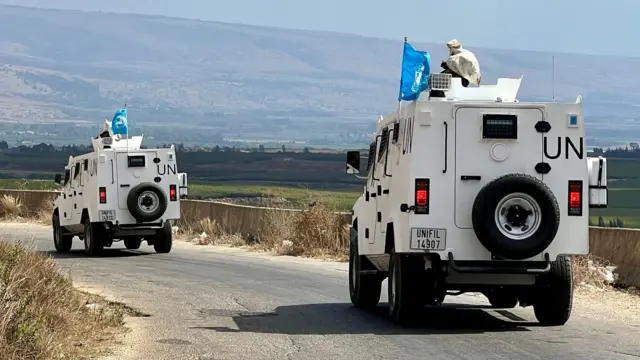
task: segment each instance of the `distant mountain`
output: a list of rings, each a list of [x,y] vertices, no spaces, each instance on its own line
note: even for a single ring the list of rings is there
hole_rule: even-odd
[[[258,133],[279,133],[285,128],[316,135],[365,132],[372,129],[376,114],[395,110],[399,82],[402,42],[335,33],[291,30],[150,16],[99,13],[6,6],[0,6],[0,120],[47,122],[58,120],[95,120],[110,116],[116,107],[126,102],[137,111],[141,123],[179,123],[194,126],[217,126],[227,136],[241,136],[259,127]],[[640,77],[634,70],[640,67],[640,58],[594,56],[573,54],[556,54],[555,93],[558,100],[574,101],[577,95],[583,95],[589,121],[594,127],[608,120],[618,123],[625,119],[635,119],[640,96],[635,86]],[[552,95],[552,54],[546,53],[477,48],[470,44],[464,44],[479,57],[485,83],[495,82],[497,77],[524,77],[520,95],[521,100],[549,100]],[[434,67],[438,67],[447,50],[443,44],[417,43],[415,47],[431,51]],[[612,130],[608,124],[602,131]]]

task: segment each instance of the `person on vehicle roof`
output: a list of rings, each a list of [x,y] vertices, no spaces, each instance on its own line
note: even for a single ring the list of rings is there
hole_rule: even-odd
[[[446,43],[449,50],[449,55],[448,59],[442,62],[441,66],[444,70],[441,72],[452,74],[452,77],[460,77],[462,80],[462,85],[465,87],[472,83],[479,87],[481,78],[479,63],[474,54],[470,51],[462,48],[462,44],[456,38]]]

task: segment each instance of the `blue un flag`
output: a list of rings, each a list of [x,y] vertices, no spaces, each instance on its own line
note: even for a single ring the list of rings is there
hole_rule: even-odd
[[[418,51],[406,41],[404,47],[401,78],[401,82],[398,100],[412,101],[417,99],[422,92],[428,88],[428,83],[431,65],[431,61],[429,53],[424,51]]]
[[[119,134],[124,135],[128,135],[127,109],[123,108],[118,110],[114,115],[112,122],[112,131],[114,135]]]

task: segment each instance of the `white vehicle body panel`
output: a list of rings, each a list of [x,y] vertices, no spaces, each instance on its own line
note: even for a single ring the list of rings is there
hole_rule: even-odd
[[[374,163],[369,170],[361,169],[359,173],[368,175],[363,194],[353,206],[353,218],[357,223],[359,253],[374,259],[379,255],[388,254],[392,245],[396,253],[435,253],[444,261],[451,252],[456,260],[491,261],[493,255],[479,242],[473,229],[471,217],[474,200],[482,187],[495,178],[510,173],[528,174],[541,180],[550,188],[560,207],[560,225],[553,242],[541,253],[527,260],[543,261],[546,252],[552,261],[560,254],[587,254],[589,250],[588,224],[590,203],[594,206],[606,206],[606,158],[604,162],[604,176],[597,177],[598,159],[587,159],[584,122],[581,97],[574,103],[522,103],[515,101],[519,79],[499,79],[498,86],[484,85],[477,88],[461,88],[460,79],[453,79],[452,89],[442,101],[421,99],[403,105],[398,112],[381,116],[377,125]],[[483,114],[517,116],[517,139],[482,139]],[[440,229],[439,236],[446,236],[446,246],[439,250],[424,250],[410,249],[411,228],[426,229]],[[418,214],[400,211],[402,204],[415,204],[415,179],[429,179],[429,214]],[[583,181],[581,216],[568,216],[569,180]],[[535,127],[537,123],[544,120],[552,126],[547,133],[538,132]],[[552,168],[546,175],[536,172],[536,164],[545,162]],[[398,131],[397,141],[393,141],[394,123]],[[383,259],[377,265],[382,271],[386,271]],[[388,143],[385,145],[384,129],[388,129]],[[501,88],[504,92],[503,99],[511,99],[508,103],[501,100]],[[392,238],[385,232],[393,227]],[[463,180],[461,176],[470,176],[471,180]],[[465,93],[471,100],[464,99]]]
[[[93,139],[94,147],[93,152],[70,158],[65,170],[68,174],[68,181],[63,182],[63,190],[54,203],[54,207],[59,211],[60,225],[75,233],[82,232],[82,218],[84,209],[92,222],[109,222],[116,225],[150,226],[147,222],[138,223],[127,207],[127,195],[137,185],[144,183],[156,184],[163,190],[167,198],[167,208],[159,219],[151,222],[154,226],[168,220],[176,220],[180,218],[180,195],[173,202],[170,198],[170,186],[175,186],[176,194],[179,193],[181,178],[178,174],[175,148],[149,149],[140,149],[141,137],[132,137],[127,148],[126,140],[114,141],[110,148],[104,148],[101,138]],[[144,166],[136,167],[129,167],[128,160],[130,156],[144,157]],[[106,189],[106,203],[100,203],[100,188]],[[111,211],[112,218],[107,219],[100,217],[106,211]],[[186,173],[181,177],[186,185]]]

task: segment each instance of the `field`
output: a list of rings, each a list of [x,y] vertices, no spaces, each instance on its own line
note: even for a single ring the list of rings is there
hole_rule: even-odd
[[[348,211],[362,191],[363,181],[344,173],[344,153],[286,152],[261,152],[254,149],[243,150],[231,149],[206,150],[200,151],[178,152],[179,171],[189,173],[189,199],[215,199],[248,205],[301,208],[313,203],[320,203],[339,211]],[[54,189],[57,185],[51,181],[55,172],[61,172],[70,154],[81,153],[87,149],[72,147],[56,149],[43,145],[39,146],[0,150],[0,178],[0,187],[7,189]],[[590,210],[592,224],[597,224],[600,215],[608,226],[610,220],[621,220],[624,227],[640,228],[640,153],[628,152],[616,157],[608,155],[609,208]]]

